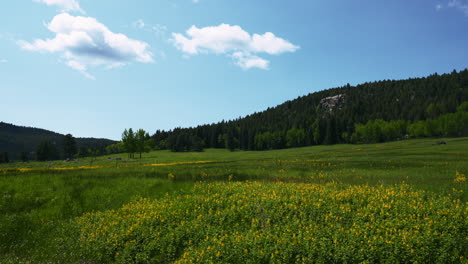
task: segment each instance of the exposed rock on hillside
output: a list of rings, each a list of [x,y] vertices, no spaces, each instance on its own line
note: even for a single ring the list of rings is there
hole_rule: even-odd
[[[346,98],[345,94],[340,94],[338,95],[321,99],[320,104],[321,108],[327,109],[331,112],[335,107],[338,107],[340,109],[342,108],[345,102],[345,98]]]

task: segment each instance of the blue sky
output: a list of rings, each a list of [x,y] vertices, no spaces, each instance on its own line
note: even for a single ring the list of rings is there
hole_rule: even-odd
[[[80,137],[102,137],[118,139],[125,127],[142,128],[152,133],[157,129],[169,129],[216,122],[250,114],[315,91],[341,86],[349,83],[354,85],[368,81],[426,76],[435,72],[443,73],[466,68],[468,60],[468,0],[344,1],[328,0],[57,0],[19,0],[2,2],[0,10],[0,121],[43,128]]]

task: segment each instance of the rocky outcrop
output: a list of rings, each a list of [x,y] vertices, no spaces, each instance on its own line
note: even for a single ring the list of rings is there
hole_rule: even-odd
[[[338,95],[321,99],[320,104],[321,108],[330,110],[331,111],[336,107],[338,107],[340,109],[344,106],[345,100],[345,94],[340,94]]]

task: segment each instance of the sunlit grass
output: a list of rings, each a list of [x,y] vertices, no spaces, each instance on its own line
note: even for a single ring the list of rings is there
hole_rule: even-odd
[[[259,183],[267,194],[279,184],[287,186],[319,186],[333,184],[342,188],[388,188],[406,186],[426,197],[442,197],[451,201],[462,201],[457,205],[466,209],[468,186],[466,178],[468,171],[468,138],[444,139],[448,145],[433,145],[437,140],[428,139],[412,140],[380,144],[320,146],[259,152],[250,152],[209,149],[201,153],[174,153],[167,151],[156,151],[144,154],[142,159],[128,160],[126,154],[121,154],[102,157],[81,159],[71,162],[59,161],[0,164],[0,262],[7,261],[11,263],[28,262],[63,262],[67,259],[80,259],[82,251],[71,247],[67,240],[76,241],[79,234],[75,229],[74,219],[84,214],[117,210],[126,204],[145,198],[153,204],[170,192],[172,197],[182,197],[191,192],[193,185],[202,182],[202,186],[222,186],[229,183],[249,181],[248,186]]]
[[[141,199],[126,205],[119,209],[101,213],[87,214],[77,220],[81,235],[79,242],[83,255],[100,263],[160,263],[164,262],[187,263],[346,263],[375,262],[415,263],[449,263],[461,261],[467,257],[468,243],[465,231],[468,224],[468,211],[466,206],[458,200],[443,198],[421,191],[415,191],[407,185],[399,185],[394,187],[346,186],[334,183],[323,184],[265,183],[198,183],[192,192],[183,196],[170,196],[159,200]]]

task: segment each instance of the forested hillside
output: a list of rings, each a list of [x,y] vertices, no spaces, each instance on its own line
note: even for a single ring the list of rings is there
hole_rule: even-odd
[[[412,124],[420,120],[445,119],[439,117],[443,115],[456,112],[458,107],[464,102],[468,101],[468,69],[462,71],[440,75],[434,74],[425,78],[418,78],[403,80],[387,80],[362,84],[355,86],[347,85],[342,87],[320,91],[287,102],[265,111],[234,120],[220,123],[200,126],[193,128],[179,128],[169,131],[157,131],[153,136],[161,149],[167,148],[176,151],[198,150],[204,147],[211,148],[223,148],[249,150],[256,150],[275,149],[322,144],[346,143],[359,140],[359,135],[354,134],[358,126],[374,120],[385,121],[402,121],[403,126],[399,136],[406,137]],[[452,136],[441,128],[437,132],[442,135]],[[462,126],[462,131],[458,131],[455,136],[467,133]],[[383,141],[385,136],[378,139],[369,141]]]
[[[14,160],[20,159],[20,155],[23,151],[28,154],[30,159],[34,159],[38,145],[42,142],[49,142],[56,147],[59,152],[61,152],[63,148],[63,143],[65,135],[42,129],[29,127],[18,126],[2,122],[0,122],[0,154],[8,153],[9,159]],[[106,139],[84,138],[76,138],[77,149],[104,150],[106,146],[107,146],[116,142],[114,141]]]

